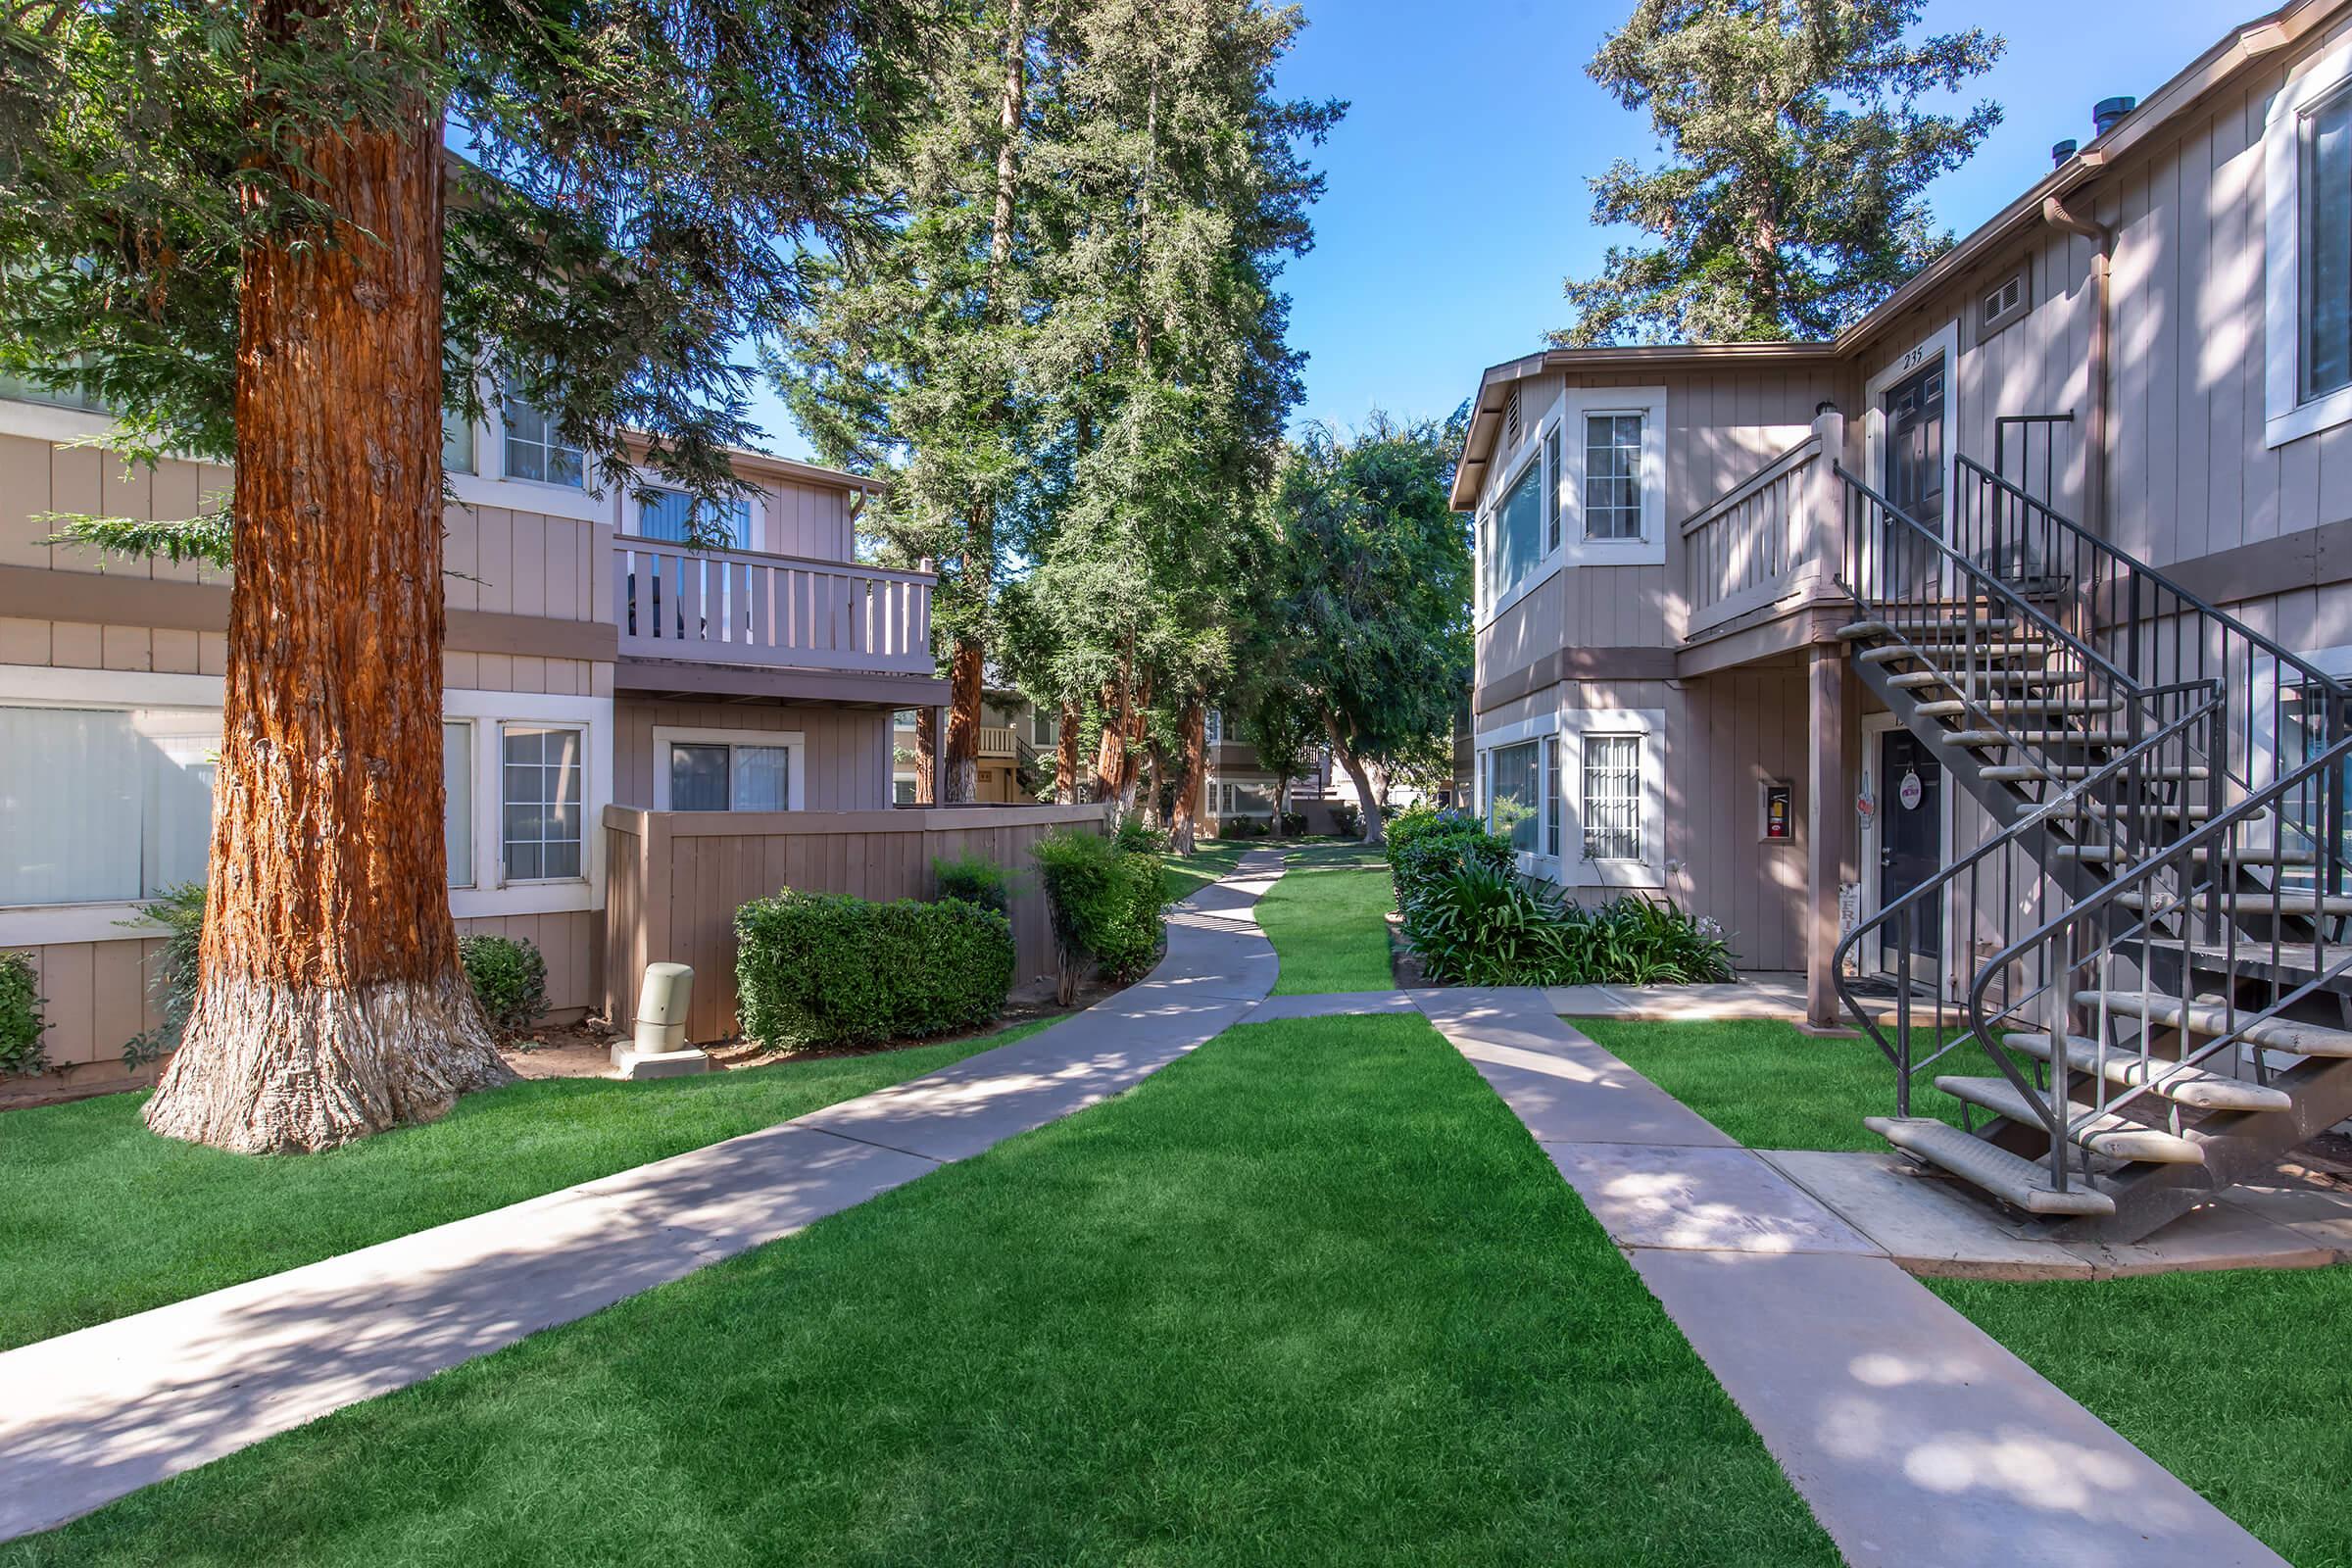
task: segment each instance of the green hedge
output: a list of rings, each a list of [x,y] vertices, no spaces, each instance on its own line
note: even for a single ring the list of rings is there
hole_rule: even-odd
[[[775,1050],[926,1037],[987,1024],[1001,1013],[1013,981],[1017,958],[1011,924],[1005,914],[958,900],[876,904],[851,896],[787,891],[741,906],[737,913],[739,1016],[744,1035]]]
[[[48,1066],[43,1038],[44,1018],[33,960],[29,953],[0,953],[0,1076],[34,1075],[45,1071]]]
[[[462,966],[488,1023],[500,1038],[508,1040],[526,1031],[549,1009],[546,989],[547,969],[543,955],[530,941],[492,934],[462,936],[459,946]]]
[[[1144,838],[1111,840],[1080,829],[1061,829],[1044,836],[1032,850],[1048,899],[1060,967],[1061,997],[1065,1004],[1072,999],[1081,963],[1090,960],[1108,978],[1121,982],[1138,978],[1152,966],[1161,950],[1163,933],[1160,912],[1167,901],[1161,859],[1153,850],[1129,846],[1151,842]]]

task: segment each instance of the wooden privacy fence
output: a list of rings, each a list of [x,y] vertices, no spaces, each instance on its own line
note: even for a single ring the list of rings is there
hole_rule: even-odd
[[[1068,825],[1102,830],[1103,805],[1064,807],[1004,806],[822,812],[665,812],[614,806],[606,807],[607,865],[604,982],[606,1015],[617,1030],[631,1028],[638,986],[649,961],[684,961],[697,971],[687,1035],[697,1044],[731,1039],[736,1031],[734,916],[741,905],[783,889],[851,894],[877,901],[933,896],[933,859],[975,853],[1011,872],[1010,913],[1017,946],[1016,984],[1049,975],[1054,967],[1049,918],[1029,851],[1046,833]]]
[[[1843,417],[1832,412],[1816,418],[1813,432],[1684,522],[1681,527],[1685,598],[1689,611],[1688,635],[1696,636],[1746,612],[1827,586],[1836,570],[1838,534],[1841,504],[1833,470],[1843,440]]]

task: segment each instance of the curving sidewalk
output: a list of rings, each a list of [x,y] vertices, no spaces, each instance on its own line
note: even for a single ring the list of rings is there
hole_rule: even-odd
[[[0,1541],[57,1526],[134,1491],[356,1402],[390,1392],[746,1250],[1124,1091],[1238,1021],[1272,989],[1277,964],[1252,908],[1283,868],[1280,852],[1260,851],[1170,911],[1167,954],[1146,980],[1021,1041],[968,1057],[948,1068],[735,1139],[276,1275],[0,1353]]]

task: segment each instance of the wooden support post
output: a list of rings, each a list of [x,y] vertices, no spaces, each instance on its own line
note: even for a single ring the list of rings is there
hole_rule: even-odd
[[[1838,1024],[1839,1004],[1834,986],[1834,956],[1839,937],[1838,895],[1847,820],[1843,772],[1844,651],[1838,643],[1824,643],[1809,648],[1808,694],[1810,747],[1808,752],[1806,869],[1807,875],[1807,1022],[1816,1029]]]

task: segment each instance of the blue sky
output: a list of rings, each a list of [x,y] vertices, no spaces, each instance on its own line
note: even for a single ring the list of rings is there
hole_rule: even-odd
[[[1644,118],[1618,108],[1582,72],[1599,39],[1629,7],[1521,0],[1303,0],[1310,25],[1281,74],[1282,90],[1297,96],[1348,98],[1352,108],[1317,158],[1330,182],[1316,213],[1317,248],[1288,270],[1293,341],[1309,355],[1301,418],[1354,424],[1375,407],[1405,416],[1444,416],[1471,392],[1482,368],[1540,347],[1543,333],[1566,322],[1562,278],[1594,269],[1610,235],[1591,225],[1587,177],[1622,155],[1646,163],[1658,158]],[[2114,3],[2063,4],[2047,0],[1930,0],[1921,26],[1931,32],[1980,24],[2009,39],[2003,61],[1969,93],[2000,101],[2007,117],[1969,164],[1937,183],[1932,194],[1938,219],[1962,234],[1997,211],[2046,170],[2052,141],[2090,138],[2089,107],[2110,94],[2147,95],[2264,0],[2131,0],[2126,27]],[[806,457],[806,445],[772,398],[755,413],[778,452]]]

